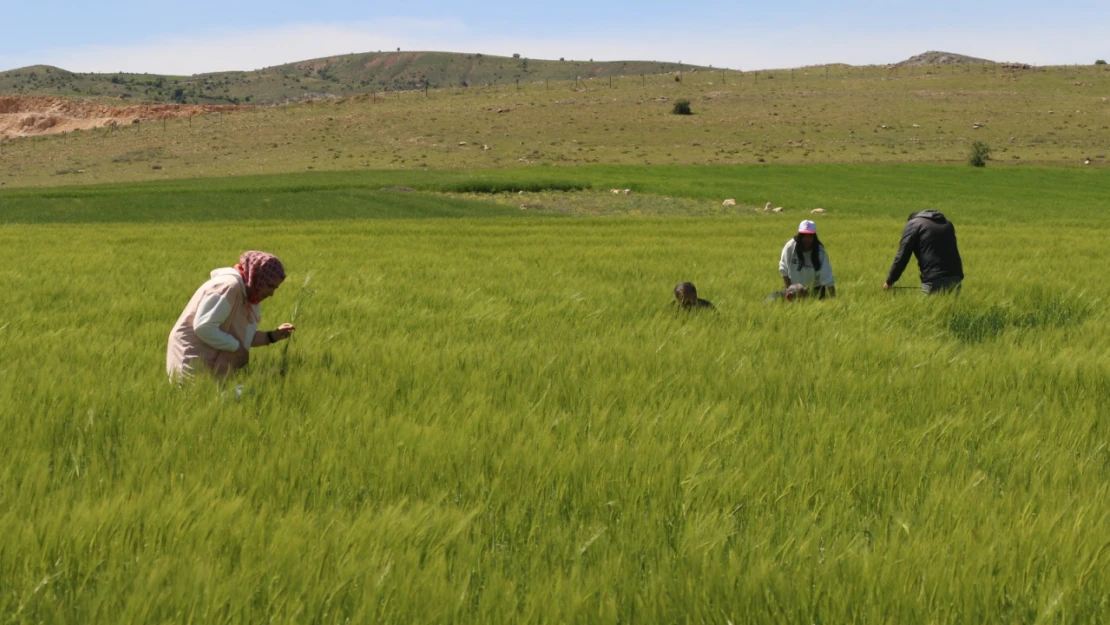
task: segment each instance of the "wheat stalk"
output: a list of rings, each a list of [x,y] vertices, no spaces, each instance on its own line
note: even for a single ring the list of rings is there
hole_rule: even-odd
[[[290,323],[295,325],[303,304],[315,291],[307,288],[311,281],[312,275],[311,270],[307,275],[303,283],[295,304]],[[283,347],[280,366],[280,374],[284,376],[287,372],[287,355],[294,338],[295,332],[289,338]]]

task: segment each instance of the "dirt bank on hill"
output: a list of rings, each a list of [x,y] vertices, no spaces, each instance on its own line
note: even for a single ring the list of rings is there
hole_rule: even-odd
[[[30,136],[52,134],[112,126],[119,126],[166,119],[177,119],[210,112],[234,111],[253,107],[223,105],[173,105],[169,104],[118,106],[95,104],[55,97],[41,96],[22,96],[0,95],[0,140]]]

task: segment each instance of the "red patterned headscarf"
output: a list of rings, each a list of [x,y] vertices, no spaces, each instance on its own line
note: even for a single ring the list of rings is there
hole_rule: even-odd
[[[241,255],[239,263],[235,267],[246,284],[248,293],[248,301],[252,304],[258,304],[260,301],[257,295],[258,287],[273,282],[282,282],[286,276],[282,263],[276,256],[265,252],[257,251],[247,251]]]

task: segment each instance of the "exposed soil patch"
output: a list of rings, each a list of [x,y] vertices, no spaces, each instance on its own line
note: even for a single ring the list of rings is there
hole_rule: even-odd
[[[168,119],[177,119],[210,112],[233,111],[250,107],[223,105],[136,105],[119,107],[102,104],[94,104],[46,96],[21,96],[1,95],[0,100],[0,140],[13,138],[66,132]]]

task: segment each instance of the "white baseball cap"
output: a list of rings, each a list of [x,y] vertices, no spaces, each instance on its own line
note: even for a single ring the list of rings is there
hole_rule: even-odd
[[[808,220],[803,220],[799,225],[798,232],[802,234],[816,234],[816,225],[814,221]]]

